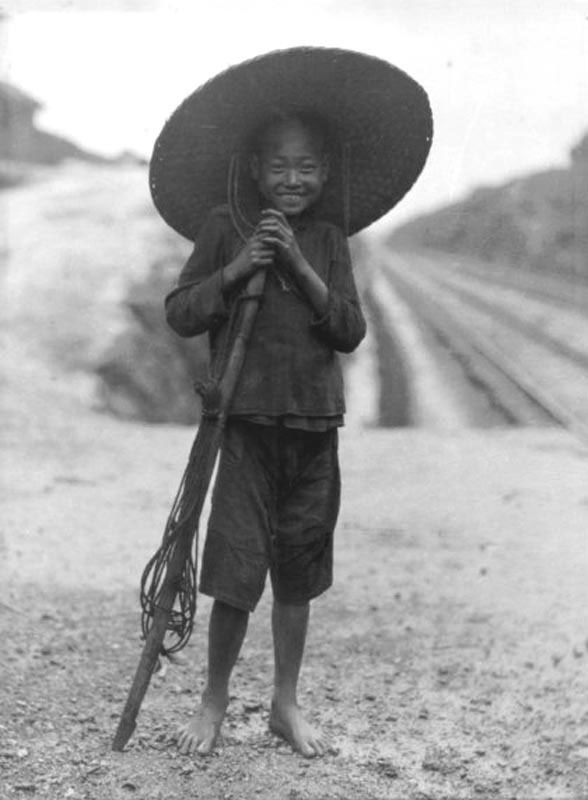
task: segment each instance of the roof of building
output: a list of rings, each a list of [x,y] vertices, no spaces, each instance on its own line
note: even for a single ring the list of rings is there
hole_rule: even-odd
[[[21,106],[35,109],[36,108],[41,108],[42,104],[37,100],[22,90],[11,84],[4,81],[0,81],[0,98],[4,98],[12,102]]]

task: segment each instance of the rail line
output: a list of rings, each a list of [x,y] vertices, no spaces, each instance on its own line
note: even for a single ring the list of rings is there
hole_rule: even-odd
[[[435,261],[435,269],[447,276],[451,275],[470,278],[488,286],[510,289],[527,297],[533,297],[567,308],[573,308],[585,313],[588,309],[588,280],[580,275],[575,278],[568,275],[558,276],[551,274],[519,267],[505,267],[492,263],[477,262],[469,258],[429,252],[425,250],[408,251],[398,250],[397,254],[410,259],[418,269],[423,269]]]
[[[588,326],[585,350],[553,336],[537,321],[533,321],[495,304],[482,286],[478,289],[456,284],[439,268],[432,270],[416,268],[400,255],[387,253],[380,256],[380,277],[389,283],[413,312],[460,365],[468,380],[487,392],[495,405],[503,409],[507,418],[518,424],[556,424],[569,430],[584,441],[588,442]]]
[[[483,296],[471,286],[463,285],[440,272],[434,278],[437,284],[450,292],[467,304],[506,326],[536,341],[540,341],[544,346],[573,362],[584,369],[588,370],[588,349],[573,345],[564,335],[558,336],[556,331],[546,329],[544,320],[540,317],[530,319],[520,315],[520,311],[498,304],[494,301]],[[588,328],[582,319],[583,327],[586,327],[584,346],[588,341]]]

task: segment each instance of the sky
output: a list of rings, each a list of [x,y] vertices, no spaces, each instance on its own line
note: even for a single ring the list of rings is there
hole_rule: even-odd
[[[43,127],[66,135],[86,147],[109,154],[130,148],[147,157],[165,120],[181,100],[211,76],[230,65],[270,50],[300,45],[336,46],[358,50],[384,58],[412,75],[428,91],[435,122],[434,142],[428,162],[416,186],[394,212],[394,222],[455,201],[479,186],[499,184],[534,171],[567,164],[569,150],[588,130],[588,0],[300,0],[286,3],[272,0],[81,0],[0,0],[4,21],[0,29],[0,75],[35,96],[45,106],[38,118]]]

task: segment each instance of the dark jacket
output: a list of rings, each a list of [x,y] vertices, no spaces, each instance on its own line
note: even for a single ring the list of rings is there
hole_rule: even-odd
[[[271,267],[268,271],[263,300],[258,313],[231,409],[231,414],[276,417],[291,415],[303,417],[335,417],[344,413],[343,380],[337,352],[352,352],[365,335],[366,325],[359,303],[346,239],[336,226],[307,217],[297,225],[296,236],[303,255],[329,288],[328,312],[318,320],[309,302],[292,282],[285,291]],[[243,245],[231,222],[227,206],[221,206],[213,210],[200,232],[194,251],[180,274],[178,285],[167,297],[165,303],[168,323],[175,332],[185,338],[209,331],[213,362],[222,344],[234,297],[228,298],[224,295],[219,269],[233,260]]]

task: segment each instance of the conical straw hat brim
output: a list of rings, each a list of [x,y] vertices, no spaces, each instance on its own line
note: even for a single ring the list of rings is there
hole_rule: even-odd
[[[348,195],[346,204],[341,199],[341,181],[327,182],[319,208],[321,217],[346,228],[349,235],[368,226],[393,208],[410,189],[423,169],[431,145],[433,126],[429,101],[423,88],[404,72],[383,60],[357,52],[331,48],[299,47],[269,53],[232,67],[214,77],[185,99],[166,122],[155,144],[150,166],[150,186],[155,206],[168,224],[185,237],[193,241],[211,208],[227,202],[230,157],[240,153],[246,159],[243,149],[248,137],[263,121],[276,113],[310,112],[322,116],[336,133],[347,154],[344,165],[339,157],[330,172],[345,168]]]

